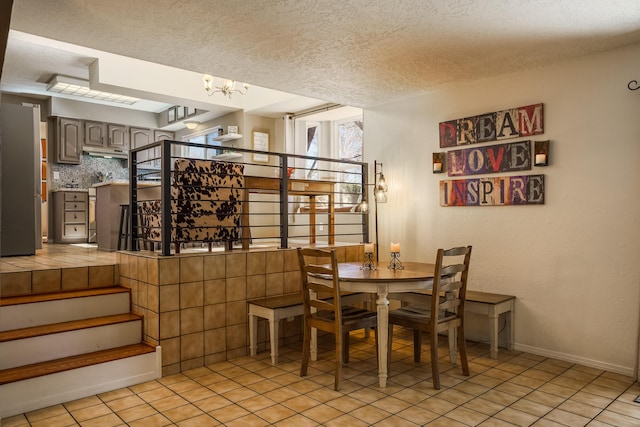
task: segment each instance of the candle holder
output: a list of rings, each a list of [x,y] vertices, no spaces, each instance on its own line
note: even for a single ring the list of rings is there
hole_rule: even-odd
[[[391,252],[391,256],[392,258],[390,262],[389,263],[388,268],[394,270],[400,270],[404,268],[399,258],[400,258],[400,252]]]
[[[364,255],[364,260],[362,266],[359,268],[362,270],[376,270],[377,268],[374,261],[373,260],[373,253],[365,252]]]

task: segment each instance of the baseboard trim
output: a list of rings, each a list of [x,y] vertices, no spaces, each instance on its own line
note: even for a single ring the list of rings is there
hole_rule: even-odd
[[[537,347],[514,343],[514,349],[517,350],[541,356],[553,358],[589,367],[603,370],[628,376],[636,379],[635,367],[630,367],[618,365],[582,357],[575,355],[564,353],[554,351]]]

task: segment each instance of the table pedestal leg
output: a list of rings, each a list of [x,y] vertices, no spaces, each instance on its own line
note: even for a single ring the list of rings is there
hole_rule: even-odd
[[[378,342],[379,386],[385,388],[388,375],[387,366],[388,354],[388,329],[389,325],[388,321],[389,311],[388,289],[387,284],[378,284],[378,297],[376,302],[377,306],[377,331],[376,331]]]

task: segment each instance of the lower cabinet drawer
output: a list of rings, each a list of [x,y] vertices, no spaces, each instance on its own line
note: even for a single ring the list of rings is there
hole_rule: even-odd
[[[87,237],[87,229],[85,224],[65,224],[64,229],[64,238],[79,237]]]
[[[86,204],[83,200],[83,202],[65,202],[64,205],[64,210],[67,211],[82,211],[86,210]]]
[[[65,212],[64,215],[64,222],[67,223],[85,223],[86,221],[86,213],[83,211],[72,211],[70,212]]]

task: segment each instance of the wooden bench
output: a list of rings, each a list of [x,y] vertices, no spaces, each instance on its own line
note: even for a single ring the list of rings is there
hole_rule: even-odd
[[[489,337],[491,358],[496,359],[498,354],[498,322],[500,314],[509,313],[506,318],[508,331],[507,336],[507,348],[513,350],[514,340],[515,296],[467,290],[465,306],[465,311],[469,313],[474,313],[488,316],[489,324]]]
[[[256,299],[248,300],[249,332],[250,341],[249,345],[250,351],[250,355],[255,356],[257,353],[257,327],[258,317],[267,319],[269,323],[270,343],[272,364],[275,366],[278,362],[279,326],[279,320],[304,314],[304,306],[302,298],[302,293],[293,293],[279,296],[275,296]],[[345,292],[341,298],[342,304],[356,304],[368,300],[368,294],[353,293]],[[369,332],[367,329],[365,337],[368,337]],[[331,297],[326,296],[327,299]]]
[[[465,305],[465,313],[473,313],[487,316],[489,323],[489,338],[491,358],[496,359],[498,354],[498,336],[499,328],[498,323],[500,314],[509,313],[506,318],[508,331],[506,336],[508,349],[513,349],[514,337],[515,296],[476,291],[467,290]],[[431,296],[430,290],[423,293],[414,292],[406,293],[390,294],[388,298],[398,299],[405,302],[412,302],[425,304],[424,295]]]
[[[248,305],[250,346],[250,354],[254,357],[257,353],[257,327],[258,317],[267,319],[269,323],[271,358],[272,364],[276,365],[278,361],[278,345],[279,341],[278,332],[279,320],[304,314],[304,307],[302,299],[302,293],[297,293],[256,299],[247,301]]]

